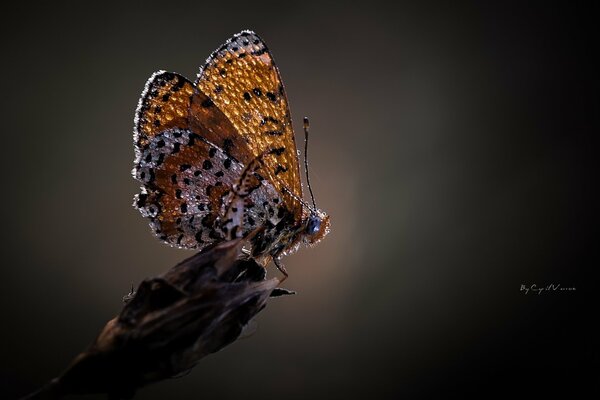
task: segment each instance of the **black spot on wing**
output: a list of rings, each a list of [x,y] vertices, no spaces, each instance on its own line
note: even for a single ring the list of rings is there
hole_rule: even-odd
[[[285,147],[278,147],[280,148],[275,148],[270,150],[269,153],[274,155],[279,156],[285,152]]]
[[[278,165],[275,171],[275,175],[278,175],[279,173],[286,172],[288,169],[280,165]]]
[[[227,138],[225,138],[223,142],[223,150],[228,156],[233,146],[233,142],[231,139]]]

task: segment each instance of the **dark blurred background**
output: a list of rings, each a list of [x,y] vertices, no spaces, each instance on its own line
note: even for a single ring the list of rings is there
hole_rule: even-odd
[[[598,182],[592,136],[598,134],[598,69],[591,59],[597,51],[597,11],[568,3],[474,2],[362,2],[358,5],[317,2],[139,2],[124,4],[4,4],[2,12],[2,213],[2,254],[0,398],[16,398],[57,375],[119,309],[131,284],[163,271],[192,254],[160,244],[151,234],[145,220],[130,205],[139,185],[131,178],[133,113],[146,79],[157,69],[177,71],[193,79],[208,55],[234,33],[251,28],[264,38],[275,56],[288,91],[297,133],[303,115],[311,116],[311,179],[319,207],[331,214],[332,232],[317,248],[301,250],[283,261],[292,275],[284,284],[300,294],[272,302],[258,318],[258,332],[203,360],[189,375],[140,390],[137,399],[236,399],[427,398],[458,394],[486,397],[562,391],[599,390],[598,282],[590,274],[599,265],[592,230],[598,204],[591,192]],[[553,284],[577,290],[525,295],[520,286]]]

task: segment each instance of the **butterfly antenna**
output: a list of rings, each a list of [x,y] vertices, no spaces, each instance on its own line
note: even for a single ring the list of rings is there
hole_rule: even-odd
[[[307,184],[310,194],[314,209],[317,209],[312,189],[310,184],[309,175],[309,168],[307,156],[308,147],[309,133],[309,121],[308,117],[304,117],[303,122],[304,131],[305,135],[304,160]]]
[[[291,196],[299,202],[304,206],[310,210],[314,212],[316,212],[316,208],[314,208],[312,207],[301,198],[299,197],[290,190],[287,186],[283,185],[282,188],[285,191]]]

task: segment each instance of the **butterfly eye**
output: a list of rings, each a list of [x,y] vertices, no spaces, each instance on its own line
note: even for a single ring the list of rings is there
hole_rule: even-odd
[[[321,218],[317,216],[313,215],[309,219],[306,230],[307,234],[312,235],[316,234],[320,230],[321,222]]]

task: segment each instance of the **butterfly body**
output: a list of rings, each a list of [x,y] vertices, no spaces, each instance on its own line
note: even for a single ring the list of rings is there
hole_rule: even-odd
[[[322,212],[307,206],[303,201],[298,159],[287,99],[279,73],[264,42],[253,32],[245,31],[234,36],[210,56],[194,83],[177,73],[158,71],[148,81],[139,102],[134,127],[135,164],[133,175],[142,185],[140,194],[136,195],[134,205],[150,222],[150,226],[159,239],[173,246],[199,250],[213,243],[254,233],[251,240],[253,257],[266,263],[296,249],[300,243],[314,244],[328,233],[330,219]]]

